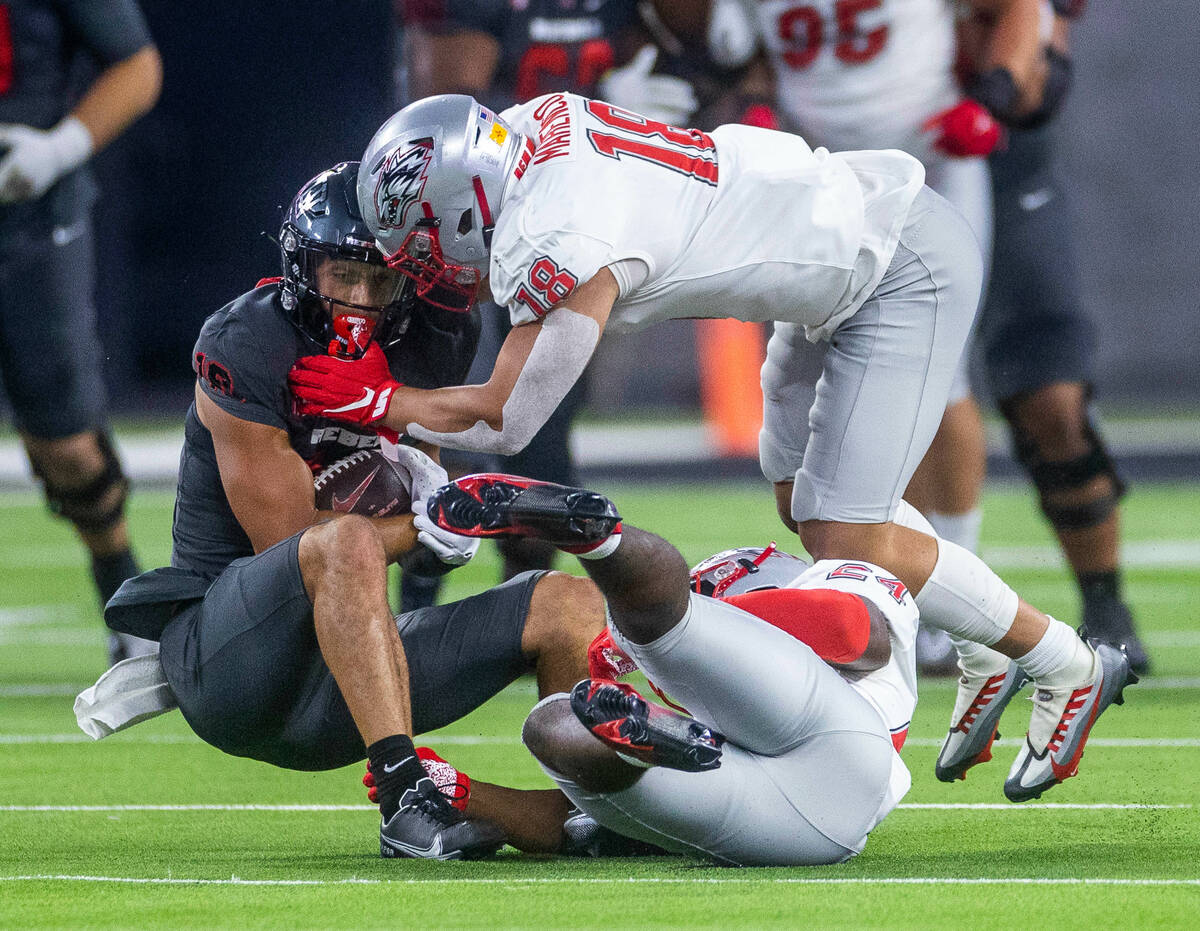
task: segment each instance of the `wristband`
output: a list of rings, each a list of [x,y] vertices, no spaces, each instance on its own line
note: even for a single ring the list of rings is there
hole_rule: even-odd
[[[1006,67],[998,66],[976,75],[968,82],[965,93],[988,109],[992,115],[1002,122],[1011,123],[1019,100],[1019,92],[1013,75]]]
[[[1073,72],[1072,61],[1069,57],[1053,47],[1047,47],[1045,51],[1047,66],[1047,72],[1040,105],[1030,113],[1011,121],[1013,127],[1021,129],[1032,129],[1040,127],[1050,120],[1058,111],[1072,84]]]

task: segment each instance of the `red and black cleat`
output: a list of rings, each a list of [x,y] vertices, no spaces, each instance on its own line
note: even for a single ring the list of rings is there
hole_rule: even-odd
[[[719,768],[725,737],[694,719],[647,702],[629,685],[601,679],[584,679],[575,686],[570,697],[571,707],[577,718],[598,738],[632,761],[651,766],[660,766],[690,772],[700,772]]]
[[[620,529],[620,516],[611,500],[595,492],[499,473],[480,473],[466,476],[437,489],[427,502],[428,514],[441,528],[469,537],[523,536],[541,539],[556,545],[586,548],[606,540]]]

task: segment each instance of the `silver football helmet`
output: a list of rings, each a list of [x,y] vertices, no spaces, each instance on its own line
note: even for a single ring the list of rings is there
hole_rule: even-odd
[[[709,557],[690,569],[690,581],[692,590],[717,599],[759,590],[785,587],[812,565],[807,560],[778,550],[773,542],[766,547],[745,547],[726,550]]]
[[[429,303],[452,310],[468,310],[488,265],[492,230],[509,184],[521,174],[529,159],[525,138],[499,119],[497,115],[468,95],[442,95],[422,99],[398,111],[378,130],[364,153],[357,187],[359,206],[389,264],[417,282],[417,295]]]

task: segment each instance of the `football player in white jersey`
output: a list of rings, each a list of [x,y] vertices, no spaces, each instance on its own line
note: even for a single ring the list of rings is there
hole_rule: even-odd
[[[971,552],[907,526],[901,494],[936,431],[978,304],[983,266],[973,232],[957,211],[923,184],[924,171],[917,159],[896,150],[840,153],[812,150],[798,136],[745,126],[721,126],[710,135],[655,122],[603,102],[554,93],[496,115],[465,95],[426,98],[399,111],[378,132],[364,155],[358,197],[381,248],[428,302],[461,309],[477,298],[485,275],[494,300],[508,307],[514,325],[487,384],[425,391],[398,385],[372,352],[352,361],[317,356],[301,358],[288,379],[300,411],[358,423],[375,423],[438,445],[507,453],[525,445],[584,369],[603,329],[633,330],[659,320],[691,316],[783,321],[781,326],[830,342],[812,409],[795,404],[787,377],[765,399],[768,454],[796,466],[789,514],[812,557],[861,560],[883,567],[911,589],[926,622],[1009,655],[1037,685],[1029,737],[1005,785],[1010,799],[1032,798],[1074,773],[1083,740],[1059,742],[1079,713],[1081,695],[1095,713],[1131,675],[1122,654],[1098,652],[1067,627],[1025,603]],[[785,352],[773,361],[786,371],[792,364]]]
[[[833,150],[899,148],[920,158],[926,169],[926,183],[953,203],[967,218],[987,257],[991,248],[992,204],[986,157],[1003,139],[999,123],[981,102],[962,92],[955,75],[955,2],[948,0],[766,0],[748,6],[745,13],[755,18],[770,63],[777,102],[789,125],[808,140]],[[973,551],[977,548],[981,518],[979,502],[986,465],[982,419],[971,394],[967,370],[970,354],[964,352],[940,429],[905,496],[930,520],[940,536]],[[981,49],[981,70],[1000,65],[1026,85],[1034,82],[1040,31],[1052,18],[1038,13],[1045,0],[964,0],[964,5],[987,13],[992,20]],[[953,669],[954,651],[946,634],[929,630],[921,641],[923,669],[940,673]],[[821,369],[821,346],[809,346],[812,393]],[[780,462],[767,477],[786,485],[793,470]],[[781,373],[770,365],[762,373],[768,381]]]
[[[527,746],[571,801],[604,828],[673,852],[695,853],[733,865],[806,865],[842,862],[861,851],[869,833],[903,798],[912,780],[899,755],[916,702],[915,641],[919,611],[902,580],[867,561],[830,559],[812,565],[769,547],[724,551],[688,571],[679,552],[665,540],[622,523],[614,504],[595,492],[495,474],[478,474],[442,486],[425,503],[431,521],[470,536],[535,536],[575,553],[606,599],[609,627],[589,649],[589,676],[570,692],[548,696],[529,714],[522,735]],[[656,692],[682,716],[650,702],[616,678],[640,667]],[[1097,648],[1112,661],[1122,654],[1103,643]],[[1065,738],[1080,747],[1082,724]]]

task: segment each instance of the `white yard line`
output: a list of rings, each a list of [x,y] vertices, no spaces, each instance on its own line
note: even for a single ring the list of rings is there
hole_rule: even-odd
[[[196,804],[67,805],[0,805],[0,812],[18,813],[173,812],[360,812],[378,811],[376,806],[353,804]],[[934,810],[989,810],[1015,812],[1077,810],[1192,810],[1195,806],[1191,803],[1163,804],[1123,803],[1040,803],[1025,805],[1016,805],[1009,803],[901,803],[898,808],[917,811]]]
[[[552,885],[568,886],[605,885],[819,885],[1018,885],[1076,886],[1200,886],[1200,878],[994,877],[777,877],[756,873],[754,877],[740,876],[705,877],[494,877],[375,879],[352,877],[337,879],[246,879],[234,876],[227,878],[144,877],[44,874],[0,876],[0,882],[44,882],[48,881],[156,885],[276,886],[414,885],[418,886],[469,885],[504,886]]]
[[[1200,748],[1200,738],[1111,738],[1093,737],[1088,742],[1088,747],[1105,748]],[[486,735],[433,735],[422,735],[422,740],[431,744],[452,746],[517,745],[521,743],[518,736]],[[0,745],[94,743],[94,739],[83,733],[68,732],[49,734],[0,734]],[[173,744],[200,743],[200,739],[189,734],[141,734],[134,731],[120,734],[117,740],[123,743]],[[942,738],[908,737],[905,746],[930,747],[941,747]],[[1021,739],[997,739],[995,746],[1014,747],[1021,745]]]

